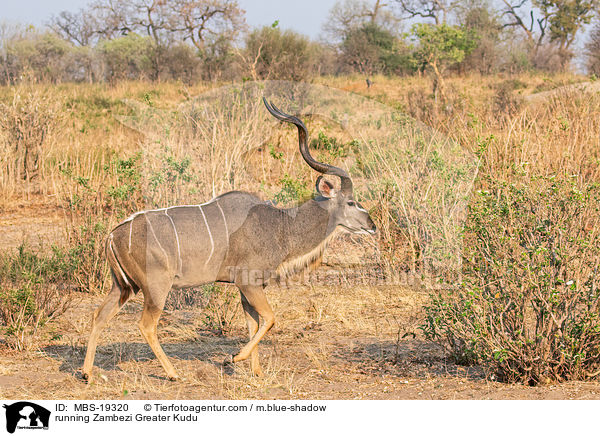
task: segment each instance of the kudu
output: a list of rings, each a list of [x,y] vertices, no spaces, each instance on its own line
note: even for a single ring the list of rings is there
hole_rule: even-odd
[[[168,207],[161,209],[138,212],[115,227],[107,239],[106,252],[113,279],[112,290],[92,316],[92,328],[82,373],[87,380],[91,375],[98,337],[101,330],[131,296],[141,290],[144,296],[144,308],[138,327],[170,379],[177,379],[177,373],[159,343],[157,336],[157,324],[170,290],[216,282],[234,283],[239,288],[250,337],[249,341],[236,355],[226,359],[225,363],[239,362],[251,356],[251,371],[258,376],[262,374],[258,357],[257,345],[274,323],[274,314],[264,294],[264,288],[272,278],[290,276],[303,270],[320,258],[327,243],[339,229],[362,234],[375,233],[376,228],[367,211],[354,200],[352,181],[343,169],[319,162],[310,155],[307,144],[308,132],[303,122],[295,116],[287,115],[263,98],[267,110],[277,119],[294,124],[298,128],[300,152],[307,164],[320,173],[338,176],[341,180],[341,188],[338,193],[330,183],[319,177],[317,184],[318,196],[295,208],[279,209],[248,193],[236,191],[225,193],[204,204]]]

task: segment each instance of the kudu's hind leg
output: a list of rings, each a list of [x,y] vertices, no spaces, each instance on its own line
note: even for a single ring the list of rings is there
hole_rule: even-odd
[[[84,379],[90,379],[95,356],[98,338],[99,334],[109,321],[116,315],[123,304],[120,303],[121,293],[121,289],[113,279],[112,288],[101,305],[96,309],[92,316],[92,328],[89,340],[84,363],[82,369],[82,374]]]
[[[243,293],[240,293],[241,296],[242,306],[244,310],[247,322],[250,341],[257,332],[259,327],[259,315],[257,311],[251,306],[246,298]],[[255,347],[251,353],[251,370],[254,375],[259,376],[264,376],[259,362],[258,347]]]
[[[250,307],[255,310],[262,319],[263,317],[263,323],[247,344],[241,349],[239,353],[232,358],[233,363],[244,360],[251,356],[252,352],[257,352],[256,348],[259,342],[274,324],[274,314],[268,302],[264,293],[264,287],[260,285],[258,286],[239,286],[240,290]]]
[[[146,340],[157,358],[166,372],[169,379],[174,380],[179,379],[175,369],[159,343],[157,335],[157,325],[165,303],[167,294],[170,289],[170,284],[168,289],[164,290],[145,293],[144,307],[142,315],[138,325],[143,336]]]

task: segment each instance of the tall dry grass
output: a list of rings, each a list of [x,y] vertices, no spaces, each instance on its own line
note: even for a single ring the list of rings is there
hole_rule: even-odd
[[[316,177],[299,159],[294,128],[283,128],[268,117],[260,101],[261,87],[241,93],[245,86],[214,89],[203,83],[193,87],[172,83],[119,82],[116,86],[79,84],[55,86],[25,82],[17,87],[0,89],[0,100],[4,106],[2,172],[0,176],[1,207],[8,208],[17,200],[38,193],[67,210],[68,227],[77,226],[77,216],[108,217],[107,228],[133,209],[203,201],[232,189],[249,190],[270,199],[279,195],[285,182],[297,191],[309,190]],[[542,173],[558,172],[574,173],[595,181],[598,176],[598,99],[592,94],[555,95],[549,100],[532,105],[520,104],[517,111],[503,108],[498,86],[508,83],[515,88],[511,99],[581,80],[575,76],[522,75],[514,77],[473,76],[450,79],[448,106],[433,108],[428,79],[416,77],[399,78],[375,77],[373,86],[367,90],[362,77],[320,78],[319,82],[372,99],[392,111],[412,116],[423,125],[400,129],[404,138],[382,140],[380,129],[327,102],[330,95],[318,95],[323,104],[300,87],[300,92],[286,91],[304,104],[303,108],[279,101],[284,109],[327,114],[329,118],[305,117],[313,137],[322,132],[345,143],[356,138],[362,146],[360,158],[376,166],[376,172],[349,159],[315,149],[317,157],[346,167],[357,180],[358,197],[378,216],[382,237],[380,247],[390,263],[402,258],[410,265],[427,255],[425,246],[432,238],[457,244],[455,222],[444,222],[462,203],[445,184],[453,173],[441,174],[449,167],[478,163],[480,173],[508,176],[513,165],[531,167]],[[141,152],[135,171],[139,172],[140,182],[127,204],[115,200],[116,191],[126,183],[120,164]],[[35,176],[23,181],[23,163],[15,146],[23,137],[29,139],[35,152]],[[417,162],[398,151],[423,153]],[[468,193],[468,177],[454,191]],[[32,130],[22,135],[15,132],[15,128]],[[458,143],[460,151],[451,150]],[[358,127],[351,124],[358,119]]]

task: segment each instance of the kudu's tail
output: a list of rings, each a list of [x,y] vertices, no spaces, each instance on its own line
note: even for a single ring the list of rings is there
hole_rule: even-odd
[[[118,284],[121,290],[120,305],[123,305],[128,300],[131,295],[136,293],[139,289],[127,275],[120,263],[112,243],[112,233],[107,239],[105,247],[106,254],[111,270],[113,278]]]

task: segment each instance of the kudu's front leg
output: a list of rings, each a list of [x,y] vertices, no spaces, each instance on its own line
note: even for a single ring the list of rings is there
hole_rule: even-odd
[[[262,375],[262,371],[259,363],[257,346],[266,333],[271,329],[275,322],[274,314],[268,302],[264,293],[264,286],[260,285],[255,286],[245,285],[239,286],[241,293],[243,306],[246,313],[249,331],[251,336],[250,341],[242,348],[238,354],[232,357],[232,362],[238,362],[246,359],[252,355],[251,368],[255,375]],[[263,323],[257,331],[259,316],[263,319]]]
[[[240,292],[242,305],[245,315],[247,322],[248,329],[249,333],[249,339],[251,340],[257,332],[259,328],[259,315],[257,311],[250,305],[244,294]],[[259,361],[258,350],[258,345],[252,350],[250,359],[251,369],[252,373],[257,376],[262,376],[263,374]]]

